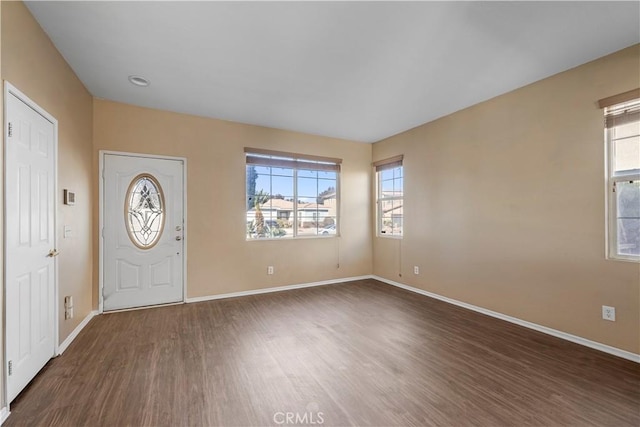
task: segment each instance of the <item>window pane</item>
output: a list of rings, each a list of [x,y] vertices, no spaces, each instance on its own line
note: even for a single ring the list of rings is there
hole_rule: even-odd
[[[393,187],[394,197],[402,197],[403,193],[403,181],[400,177],[400,179],[394,179],[394,185]]]
[[[257,196],[254,201],[254,207],[247,212],[247,238],[251,239],[293,237],[288,219],[293,211],[293,202],[282,199],[270,199],[266,200],[264,196]],[[289,215],[286,214],[288,209]]]
[[[393,209],[389,212],[390,214],[393,226],[393,235],[402,235],[403,209],[403,200],[393,200]]]
[[[256,167],[251,165],[250,167],[249,164],[246,168],[246,195],[255,194],[255,188],[257,177]],[[246,208],[249,209],[249,207]]]
[[[384,180],[393,179],[394,175],[393,169],[386,169],[379,172],[379,178],[380,180]]]
[[[336,217],[326,216],[320,224],[318,234],[323,235],[336,235],[337,226]]]
[[[270,175],[271,171],[271,167],[265,166],[253,166],[255,169],[256,173]]]
[[[393,223],[392,219],[390,215],[383,215],[381,219],[380,229],[380,233],[384,235],[393,235]]]
[[[625,124],[616,126],[612,129],[613,133],[612,138],[615,139],[623,138],[631,136],[636,136],[640,134],[640,122],[631,122]]]
[[[392,217],[393,229],[393,235],[398,236],[402,236],[403,232],[403,217],[399,216],[394,216],[396,217]]]
[[[403,167],[397,167],[393,169],[393,174],[394,178],[401,178],[403,175]]]
[[[293,169],[287,168],[279,168],[273,167],[272,170],[272,175],[287,176],[293,176]]]
[[[254,194],[260,193],[261,192],[269,194],[271,193],[271,179],[270,175],[258,174],[256,180],[255,188],[255,192]]]
[[[640,136],[636,136],[614,141],[614,150],[615,156],[614,163],[615,171],[619,171],[636,169],[640,169]]]
[[[382,188],[381,195],[383,197],[392,197],[393,195],[394,185],[394,181],[395,180],[392,179],[388,180],[383,180],[381,183],[381,190]]]
[[[382,216],[388,215],[387,214],[387,213],[393,210],[393,200],[382,200],[379,202],[380,206],[380,211]]]
[[[617,248],[618,254],[629,255],[640,255],[640,181],[625,182],[617,182],[616,186],[617,208]]]
[[[317,178],[318,174],[318,172],[317,171],[303,170],[298,170],[298,177],[304,177],[313,178]]]
[[[638,242],[638,236],[640,233],[640,219],[618,219],[618,254],[623,255],[631,255],[640,256],[640,246]]]
[[[293,173],[292,169],[267,167],[248,165],[247,170],[247,200],[246,227],[247,239],[293,237],[289,219],[293,210]],[[289,201],[285,200],[288,196]]]
[[[159,182],[152,175],[143,175],[135,178],[131,183],[125,201],[125,214],[128,234],[133,243],[140,249],[149,249],[157,243],[163,231],[164,225],[164,199]]]
[[[318,197],[318,180],[315,178],[304,178],[298,177],[298,186],[297,190],[299,197],[313,197],[314,200]]]
[[[318,231],[319,213],[317,204],[313,203],[298,203],[298,236],[304,236],[317,235]]]
[[[272,183],[271,192],[274,197],[278,196],[291,195],[293,194],[293,177],[277,176],[272,176]]]
[[[403,200],[386,200],[380,202],[381,206],[380,215],[381,215],[380,228],[380,234],[385,235],[398,236],[402,236],[403,218]]]
[[[336,180],[337,178],[337,173],[334,171],[318,171],[318,178],[323,179],[331,179]]]
[[[318,208],[322,213],[325,222],[320,223],[318,227],[322,228],[327,225],[335,224],[335,218],[337,215],[337,205],[336,180],[319,180],[319,192],[317,200]],[[334,233],[323,233],[326,234],[336,234]]]
[[[319,178],[317,186],[318,190],[318,195],[322,197],[329,196],[335,196],[336,186],[336,180],[320,179]]]
[[[316,199],[316,197],[298,197],[298,201],[299,207],[298,206],[299,210],[301,206],[309,204],[315,203]]]

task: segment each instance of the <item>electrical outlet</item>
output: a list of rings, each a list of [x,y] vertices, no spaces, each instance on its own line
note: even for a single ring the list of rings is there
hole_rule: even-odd
[[[73,318],[73,297],[71,296],[65,296],[64,300],[65,316],[65,320],[68,320]]]
[[[269,275],[273,275],[274,273],[274,267],[272,266],[268,266],[267,273]]]
[[[605,320],[611,321],[615,321],[616,319],[615,311],[615,307],[607,306],[602,305],[602,318]]]
[[[419,268],[418,266],[414,266],[414,273],[415,275],[419,275]]]

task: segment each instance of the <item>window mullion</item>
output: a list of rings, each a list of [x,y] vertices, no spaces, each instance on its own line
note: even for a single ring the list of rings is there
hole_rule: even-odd
[[[293,237],[296,238],[298,233],[298,225],[299,227],[298,220],[298,169],[294,167],[293,172],[293,190],[294,196],[293,194],[294,199],[293,204],[293,215],[294,219],[293,224]]]

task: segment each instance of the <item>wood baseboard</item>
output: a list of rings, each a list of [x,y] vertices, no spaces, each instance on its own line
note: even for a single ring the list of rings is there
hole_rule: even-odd
[[[98,311],[94,310],[89,313],[81,322],[71,333],[57,348],[57,356],[61,355],[68,347],[89,322],[92,318],[98,314]]]
[[[310,287],[321,286],[341,283],[360,280],[371,279],[372,275],[366,275],[364,276],[359,276],[322,281],[299,284],[281,286],[277,287],[264,288],[253,290],[244,291],[222,294],[198,297],[188,298],[186,299],[186,303],[191,303],[207,301],[221,299],[260,294],[298,289]]]
[[[3,407],[5,408],[0,409],[0,425],[1,425],[6,421],[10,414],[10,413],[7,407]]]
[[[634,353],[604,344],[558,330],[544,326],[470,304],[443,296],[381,277],[373,275],[372,278],[381,282],[423,295],[464,308],[518,325],[559,338],[591,348],[619,357],[638,363],[640,363],[640,354]]]

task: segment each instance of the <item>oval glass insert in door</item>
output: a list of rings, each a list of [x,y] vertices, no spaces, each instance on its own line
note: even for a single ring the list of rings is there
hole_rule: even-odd
[[[141,174],[134,178],[129,186],[127,194],[125,198],[125,221],[128,234],[132,242],[140,249],[150,249],[158,242],[162,234],[164,228],[165,212],[165,202],[162,189],[158,181],[151,174]]]

